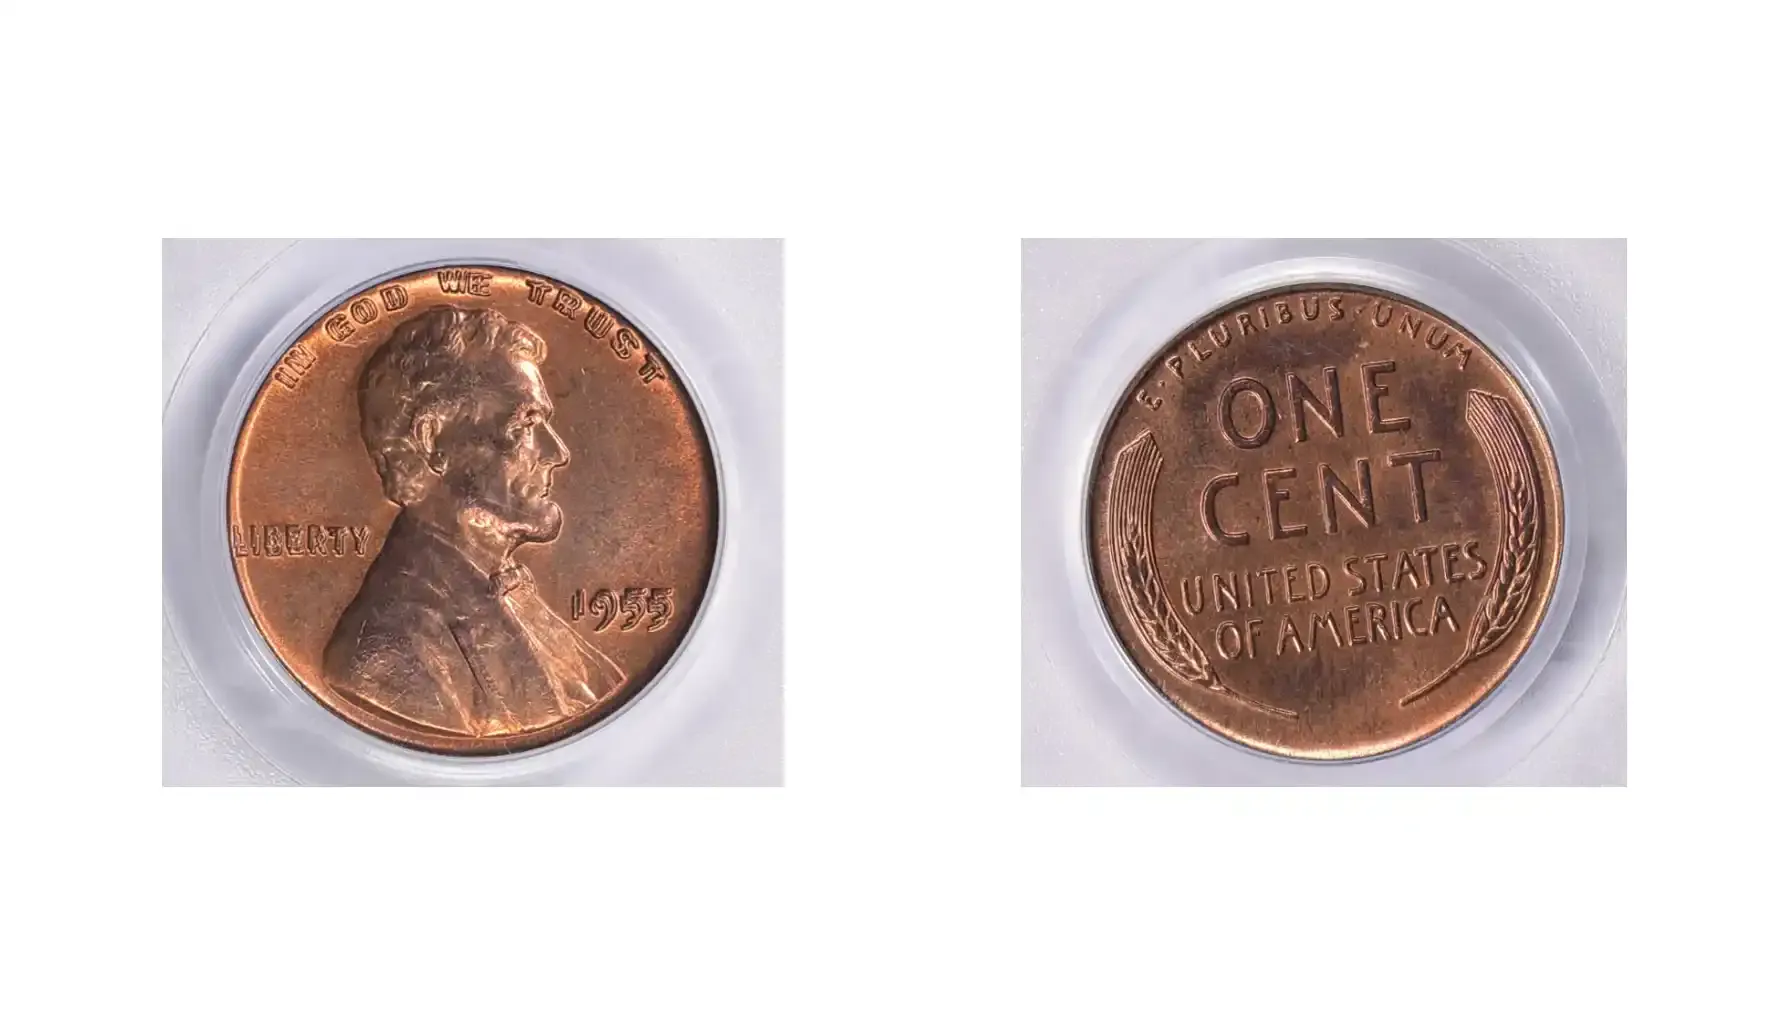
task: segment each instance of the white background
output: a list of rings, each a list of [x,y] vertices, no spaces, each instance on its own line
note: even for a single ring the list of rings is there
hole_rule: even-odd
[[[1783,481],[1786,388],[1782,38],[1757,5],[1234,5],[1010,9],[968,4],[498,7],[444,2],[399,14],[356,3],[15,7],[5,21],[7,413],[10,445],[5,856],[8,1010],[22,1019],[320,1020],[608,1018],[634,1020],[1750,1020],[1781,1004],[1786,738]],[[786,788],[731,790],[158,790],[158,258],[162,236],[360,235],[786,236]],[[1630,728],[1628,789],[1018,790],[1018,238],[1309,234],[1630,238]]]
[[[1037,444],[1039,418],[1058,414],[1046,405],[1053,381],[1073,369],[1072,351],[1104,308],[1196,242],[1165,240],[1030,240],[1023,245],[1022,320],[1022,438]],[[1539,297],[1561,318],[1585,352],[1611,407],[1590,412],[1623,428],[1625,405],[1625,245],[1623,240],[1462,240],[1462,244]],[[1078,700],[1071,667],[1053,663],[1037,630],[1053,628],[1040,600],[1022,591],[1022,772],[1025,785],[1145,785],[1163,783],[1140,755]],[[1617,630],[1585,691],[1543,741],[1515,762],[1500,782],[1513,785],[1620,785],[1624,783],[1626,726],[1625,701],[1626,647],[1621,613]],[[1055,577],[1042,566],[1023,566],[1023,589],[1031,577]],[[1148,712],[1173,713],[1150,701]]]

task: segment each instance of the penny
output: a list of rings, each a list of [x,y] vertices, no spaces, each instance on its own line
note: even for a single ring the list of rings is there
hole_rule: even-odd
[[[704,424],[677,373],[638,326],[586,292],[546,276],[499,266],[438,267],[377,282],[318,316],[271,368],[241,426],[230,476],[226,538],[252,619],[291,675],[330,712],[385,740],[436,753],[472,755],[522,751],[570,736],[617,712],[654,679],[691,629],[705,596],[717,545],[719,511],[715,468]]]
[[[1179,332],[1138,374],[1115,409],[1098,450],[1089,497],[1090,556],[1101,605],[1121,646],[1153,688],[1182,713],[1213,732],[1260,751],[1296,758],[1336,760],[1375,756],[1415,744],[1458,721],[1499,686],[1531,643],[1555,590],[1562,547],[1562,498],[1554,452],[1537,413],[1519,383],[1491,350],[1446,316],[1406,299],[1350,287],[1309,287],[1249,297]]]

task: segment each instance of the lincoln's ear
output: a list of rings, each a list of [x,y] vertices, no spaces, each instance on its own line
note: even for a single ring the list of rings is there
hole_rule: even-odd
[[[413,432],[417,452],[423,455],[425,462],[431,471],[439,475],[446,470],[446,456],[436,448],[436,441],[439,435],[441,422],[439,417],[431,415],[418,416],[414,423]]]

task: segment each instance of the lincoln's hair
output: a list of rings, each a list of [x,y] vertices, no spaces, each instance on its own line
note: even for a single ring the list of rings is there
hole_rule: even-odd
[[[363,439],[380,475],[387,498],[402,506],[422,498],[427,486],[430,459],[445,428],[460,417],[476,415],[492,364],[518,357],[539,365],[546,357],[545,340],[528,328],[489,310],[466,311],[440,306],[426,310],[399,326],[392,337],[375,351],[363,370],[359,390]]]

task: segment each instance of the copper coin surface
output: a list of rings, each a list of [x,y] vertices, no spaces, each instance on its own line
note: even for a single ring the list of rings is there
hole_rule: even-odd
[[[691,627],[706,594],[718,538],[718,495],[712,453],[698,411],[672,368],[638,327],[591,295],[543,275],[494,266],[438,267],[381,281],[320,314],[271,368],[241,427],[228,486],[228,543],[252,618],[287,669],[321,704],[361,729],[415,749],[467,755],[515,752],[564,738],[618,711],[664,667]]]
[[[1122,646],[1152,686],[1176,708],[1205,727],[1254,749],[1297,758],[1337,760],[1380,755],[1415,743],[1455,723],[1500,684],[1530,644],[1555,591],[1562,547],[1562,495],[1552,446],[1527,395],[1494,354],[1455,322],[1410,300],[1351,287],[1310,286],[1241,300],[1180,332],[1138,374],[1111,417],[1091,479],[1089,550],[1101,604]]]

